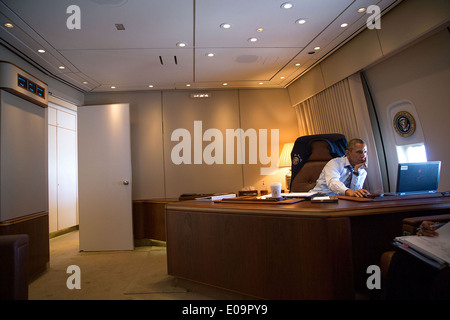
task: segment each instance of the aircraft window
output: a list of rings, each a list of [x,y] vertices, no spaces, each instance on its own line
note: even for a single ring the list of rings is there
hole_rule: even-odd
[[[401,146],[397,146],[397,150],[398,162],[401,163],[422,162],[426,162],[427,160],[425,145],[422,143],[420,144],[407,145]]]

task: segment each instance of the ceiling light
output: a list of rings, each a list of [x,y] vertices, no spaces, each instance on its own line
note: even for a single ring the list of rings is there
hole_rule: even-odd
[[[296,19],[296,24],[305,24],[306,22],[306,20],[304,19],[298,19],[297,21]]]
[[[186,84],[187,87],[190,87],[192,85],[190,84]]]
[[[89,83],[86,81],[81,82],[86,85]]]
[[[258,41],[258,39],[254,37],[250,38],[247,40],[250,42],[254,42]]]
[[[151,88],[155,87],[152,85],[147,86],[150,88]]]
[[[280,79],[285,79],[285,77],[283,76],[281,76]]]
[[[260,82],[259,85],[263,85],[263,82]]]
[[[315,47],[314,50],[320,50],[320,47]]]
[[[176,46],[180,47],[184,47],[188,44],[181,42],[180,42],[176,44]]]
[[[300,63],[296,63],[295,66],[300,66]]]
[[[43,49],[39,49],[38,52],[40,53],[44,53],[47,52]]]
[[[63,66],[59,66],[60,67],[58,68],[62,70],[66,68]]]
[[[115,89],[116,87],[115,86],[111,86],[111,89]]]
[[[366,10],[366,8],[361,8],[357,10],[359,13],[365,12]]]
[[[227,83],[223,83],[224,86],[227,86],[229,84]]]
[[[9,23],[4,23],[4,26],[8,28],[12,28],[15,26],[13,24]]]
[[[213,53],[207,53],[206,56],[209,57],[214,57],[215,54]]]
[[[340,25],[342,26],[340,27],[344,28],[348,26],[348,24],[346,23],[344,23]]]
[[[263,28],[259,28],[255,30],[258,32],[262,32],[265,30]]]
[[[283,9],[289,9],[293,7],[293,4],[288,2],[284,3],[281,5],[282,10]]]
[[[211,93],[194,93],[190,94],[190,97],[193,98],[211,98]]]
[[[222,23],[220,26],[220,28],[224,29],[228,29],[231,28],[231,24],[227,23]]]

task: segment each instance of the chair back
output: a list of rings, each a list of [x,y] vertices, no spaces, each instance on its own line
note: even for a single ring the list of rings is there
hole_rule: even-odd
[[[304,136],[297,139],[295,143],[291,154],[292,166],[292,175],[290,191],[293,192],[307,192],[315,187],[316,182],[319,177],[322,170],[329,160],[335,157],[345,155],[345,149],[347,142],[345,136],[338,134],[326,134],[322,135],[318,135]]]

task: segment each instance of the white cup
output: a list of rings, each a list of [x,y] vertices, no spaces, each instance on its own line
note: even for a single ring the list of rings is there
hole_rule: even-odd
[[[281,183],[277,182],[273,182],[275,183],[271,183],[270,186],[271,190],[272,198],[281,198]]]

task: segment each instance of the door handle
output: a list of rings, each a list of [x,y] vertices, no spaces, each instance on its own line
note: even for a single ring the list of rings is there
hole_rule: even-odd
[[[129,185],[129,181],[125,180],[121,183],[123,183],[123,185]]]

